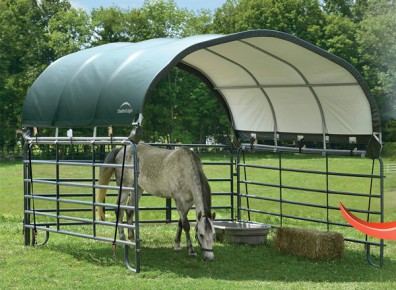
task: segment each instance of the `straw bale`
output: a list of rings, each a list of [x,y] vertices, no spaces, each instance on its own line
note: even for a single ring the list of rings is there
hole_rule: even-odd
[[[276,248],[280,251],[289,253],[294,255],[307,257],[308,258],[317,260],[324,259],[329,259],[340,258],[343,256],[344,248],[344,239],[342,234],[334,232],[327,232],[312,230],[297,228],[282,227],[277,230],[275,241]]]

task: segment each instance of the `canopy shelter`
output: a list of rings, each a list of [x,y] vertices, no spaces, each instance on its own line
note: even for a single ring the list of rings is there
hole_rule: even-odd
[[[214,92],[224,106],[232,122],[233,129],[240,138],[253,135],[259,138],[288,139],[300,136],[316,138],[325,142],[330,139],[355,137],[366,140],[371,136],[380,132],[380,116],[375,100],[359,73],[347,62],[303,40],[284,33],[268,30],[256,30],[227,35],[201,35],[178,39],[165,38],[148,40],[137,43],[112,43],[80,51],[61,58],[50,65],[37,79],[28,92],[23,109],[23,125],[27,127],[71,127],[131,125],[143,111],[145,100],[161,78],[176,66],[198,75]]]

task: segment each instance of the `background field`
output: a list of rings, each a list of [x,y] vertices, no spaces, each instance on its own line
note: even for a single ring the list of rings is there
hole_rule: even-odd
[[[269,238],[269,243],[261,246],[236,245],[215,243],[215,261],[207,263],[198,258],[188,257],[186,250],[176,254],[172,250],[175,225],[157,225],[145,224],[141,226],[142,247],[142,272],[138,274],[130,273],[124,266],[122,249],[117,249],[117,258],[113,259],[110,244],[60,235],[51,234],[49,242],[44,247],[24,247],[22,231],[23,205],[23,194],[22,165],[20,161],[0,164],[0,192],[1,196],[0,209],[0,289],[51,289],[68,288],[97,289],[118,288],[147,289],[151,288],[166,289],[236,289],[260,288],[283,289],[374,289],[378,288],[391,289],[396,287],[396,242],[386,242],[384,265],[380,270],[367,264],[363,245],[347,242],[345,255],[341,260],[331,261],[314,261],[277,252],[273,245],[273,232]],[[385,182],[385,221],[396,220],[396,173],[388,173]],[[352,162],[341,159],[332,165],[347,171],[358,168],[360,161]],[[290,175],[289,182],[301,181],[312,187],[315,180],[309,181]],[[222,173],[207,166],[205,170],[208,176],[215,177]],[[44,167],[34,172],[45,175],[54,169]],[[151,199],[144,202],[163,205],[163,199]],[[361,186],[367,189],[367,184],[349,184],[354,190]],[[214,191],[223,191],[222,185],[214,185]],[[291,165],[296,161],[293,157],[284,161]],[[346,181],[334,180],[341,188]],[[390,158],[386,158],[385,164],[396,162]],[[220,216],[228,216],[227,212],[219,212]],[[73,176],[74,170],[70,169],[67,173]],[[248,178],[254,178],[254,173],[250,172]],[[351,206],[352,199],[344,202]],[[267,158],[266,162],[277,162]],[[253,187],[248,194],[255,193]],[[316,160],[310,160],[312,165]]]

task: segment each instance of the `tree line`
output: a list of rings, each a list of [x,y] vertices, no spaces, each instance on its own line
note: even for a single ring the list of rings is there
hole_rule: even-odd
[[[108,8],[96,8],[90,11],[74,8],[68,0],[1,0],[0,8],[0,153],[13,151],[20,137],[22,106],[28,89],[43,70],[55,60],[70,53],[111,42],[136,42],[152,38],[175,37],[214,33],[226,34],[255,29],[271,29],[288,33],[312,43],[344,59],[356,67],[367,82],[377,100],[383,119],[383,139],[387,141],[396,140],[396,18],[396,1],[384,0],[234,0],[228,0],[219,8],[212,11],[205,9],[194,11],[178,7],[174,0],[145,1],[141,8],[123,9],[115,6]],[[230,132],[230,123],[222,107],[203,83],[194,76],[176,68],[163,79],[145,103],[144,138],[148,141],[203,143],[208,135],[214,135],[220,143]]]

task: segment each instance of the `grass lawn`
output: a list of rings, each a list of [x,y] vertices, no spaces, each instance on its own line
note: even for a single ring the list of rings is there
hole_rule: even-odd
[[[206,262],[198,257],[189,257],[186,250],[176,253],[172,251],[175,225],[159,225],[141,224],[142,252],[141,260],[142,266],[141,273],[137,274],[132,273],[125,268],[123,260],[123,250],[119,246],[116,259],[112,258],[111,244],[61,235],[51,234],[49,242],[43,247],[24,247],[22,229],[23,207],[23,182],[22,165],[20,162],[0,163],[0,224],[0,289],[106,289],[110,288],[151,289],[277,289],[396,289],[396,242],[386,241],[384,265],[380,270],[367,264],[363,245],[354,243],[346,243],[345,256],[341,260],[315,261],[278,252],[273,245],[273,231],[267,244],[259,246],[237,245],[216,242],[215,247],[215,262]],[[390,173],[385,180],[385,221],[396,220],[396,173]],[[359,167],[359,162],[341,160],[330,165],[348,172]],[[289,175],[289,183],[300,181],[309,186],[315,180],[307,181],[297,176]],[[215,177],[220,173],[209,168],[204,169],[210,177]],[[332,183],[342,187],[348,181],[341,181],[335,178]],[[48,172],[46,168],[37,168],[36,176]],[[354,189],[368,185],[356,184],[349,184]],[[214,191],[223,191],[222,185],[215,185]],[[296,161],[290,158],[284,161],[291,165]],[[72,176],[73,168],[63,174]],[[352,200],[347,200],[348,206],[354,206]],[[386,159],[385,162],[396,163],[396,160]],[[254,194],[256,190],[252,187],[248,194]],[[157,198],[160,205],[164,204],[163,200]],[[278,162],[270,158],[265,162]],[[248,177],[254,178],[253,170]],[[313,159],[311,165],[318,161]],[[309,166],[324,166],[319,164]],[[151,200],[147,203],[157,203]]]

